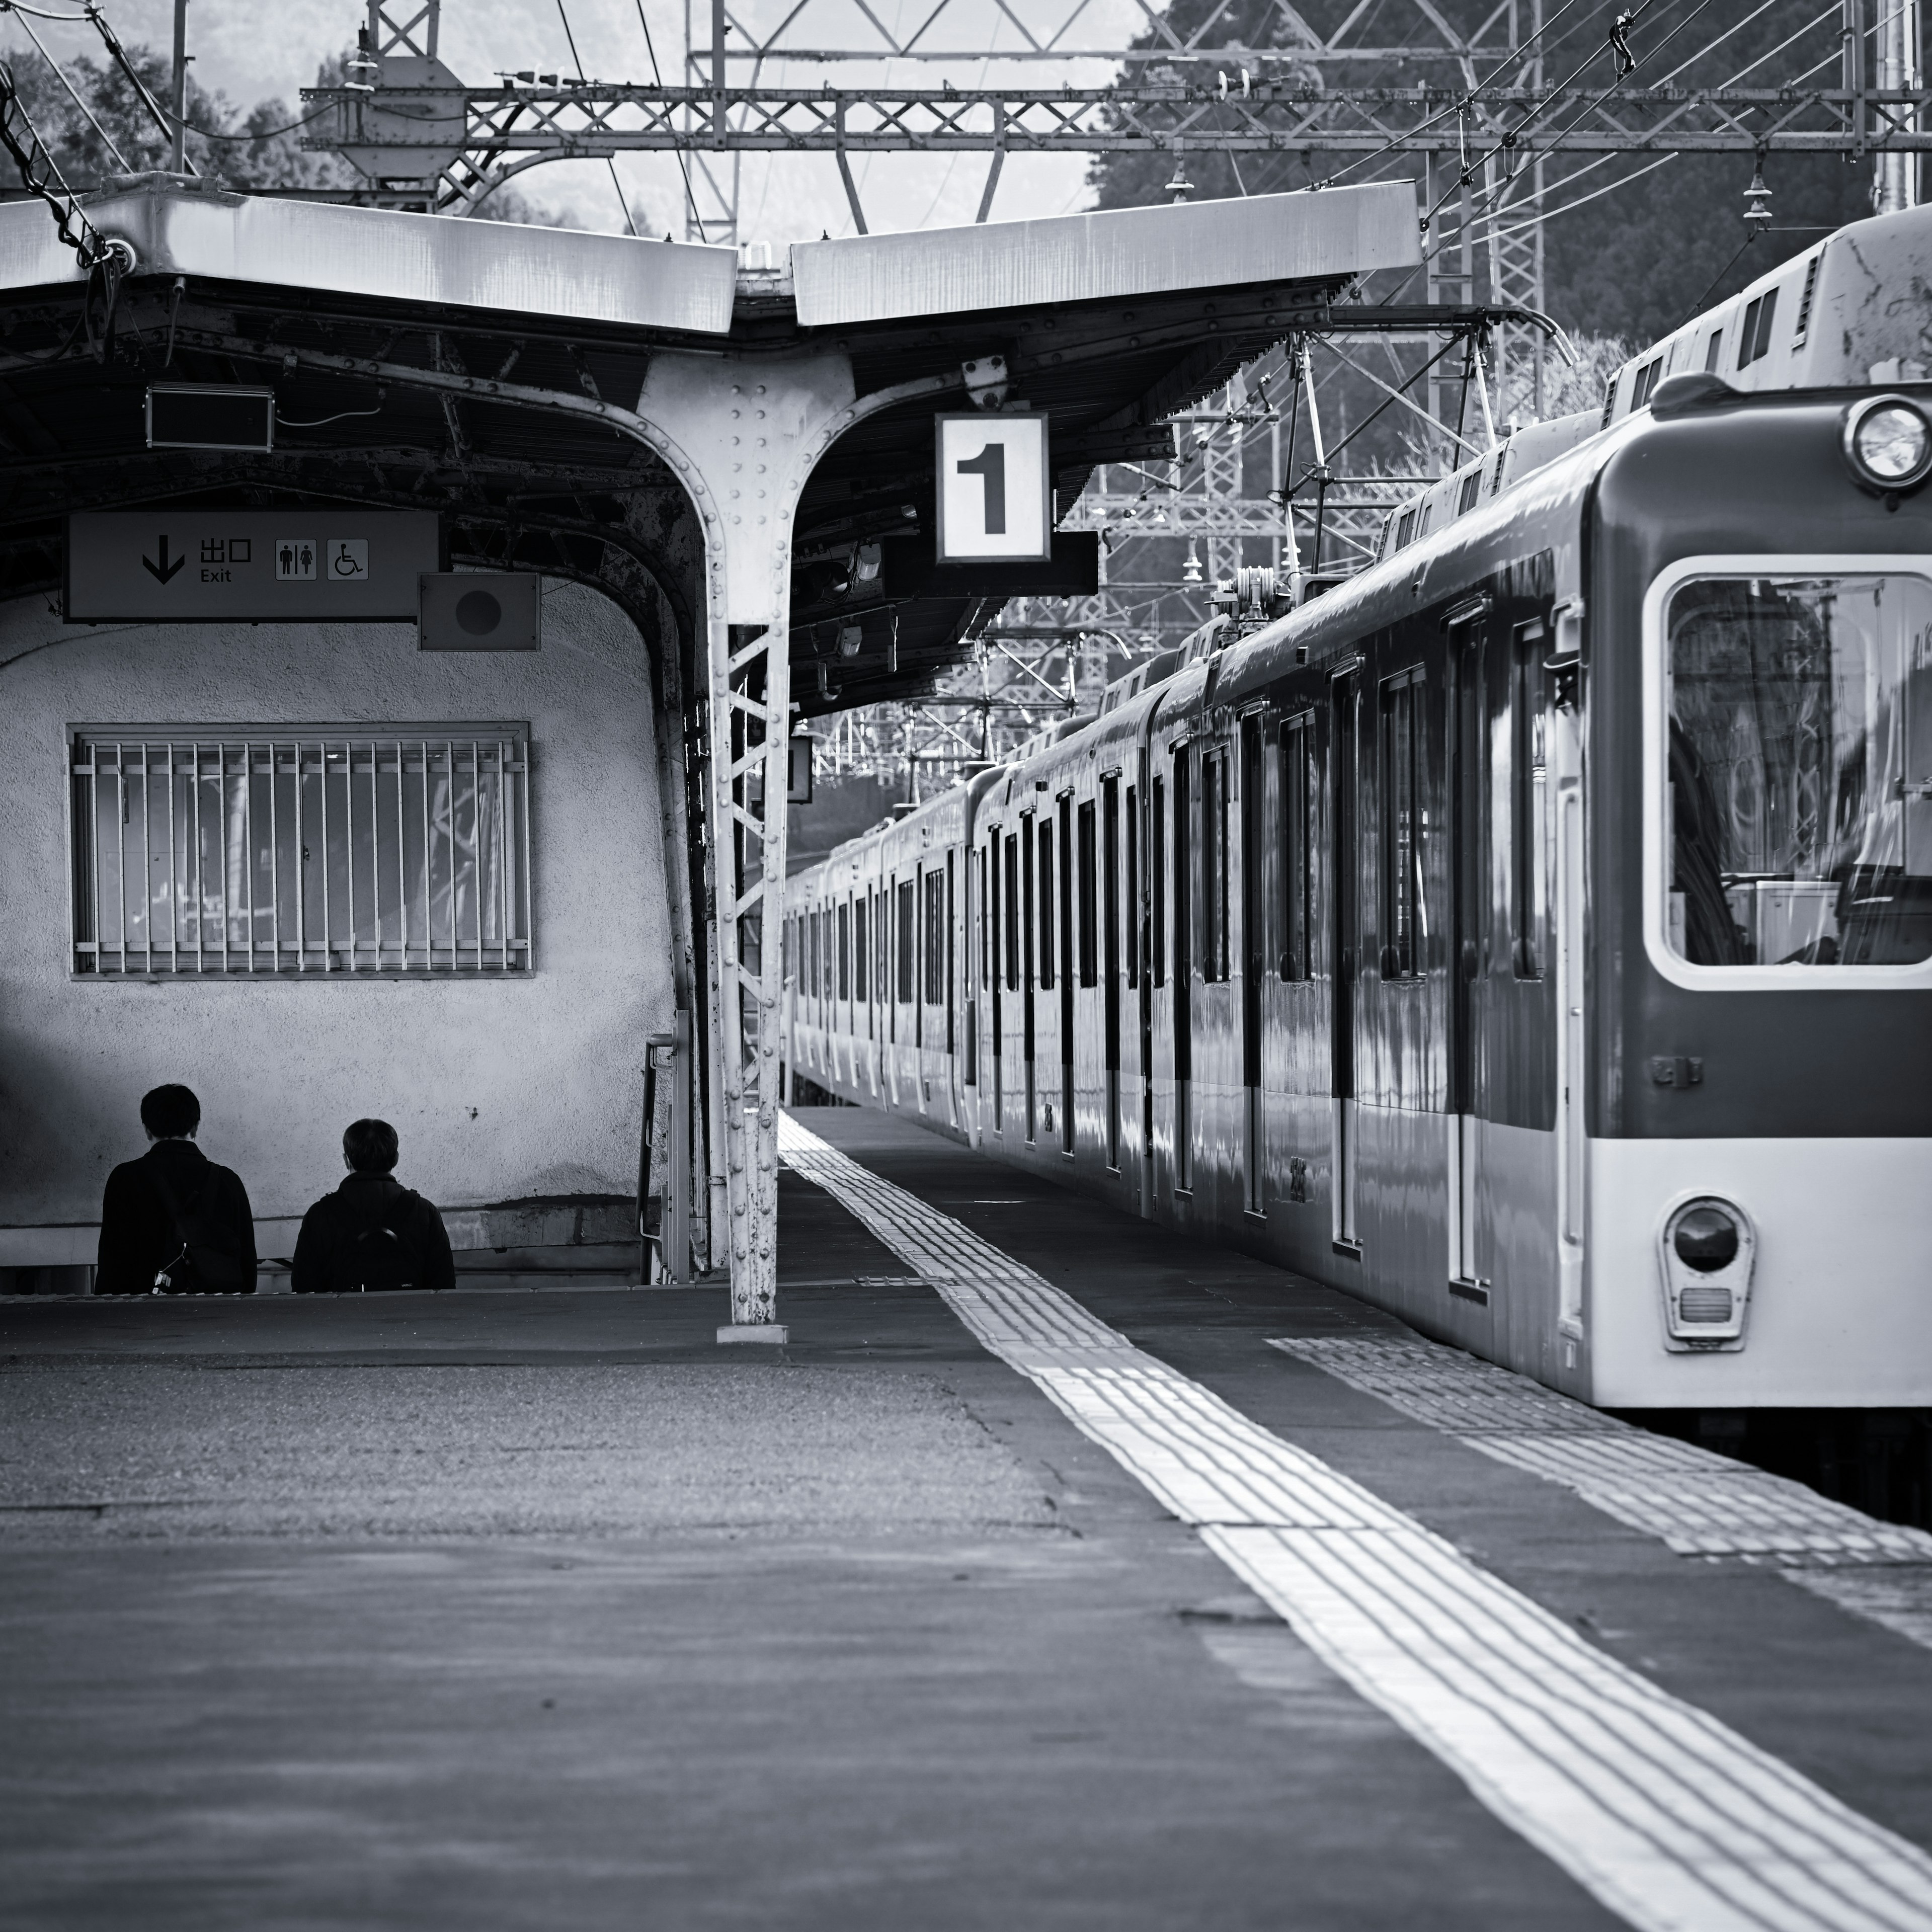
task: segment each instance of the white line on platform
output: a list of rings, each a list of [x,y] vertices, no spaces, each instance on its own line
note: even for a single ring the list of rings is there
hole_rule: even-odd
[[[987,1348],[1034,1381],[1073,1421],[1176,1512],[1343,1678],[1458,1772],[1480,1800],[1612,1910],[1646,1932],[1904,1932],[1932,1923],[1932,1858],[1856,1813],[1726,1726],[1630,1670],[1414,1520],[1134,1346],[1044,1279],[782,1114],[779,1149],[788,1165],[827,1191],[936,1288]]]
[[[1649,1433],[1498,1366],[1410,1334],[1390,1333],[1368,1336],[1276,1339],[1270,1343],[1494,1458],[1571,1489],[1594,1507],[1685,1555],[1763,1556],[1818,1563],[1887,1564],[1932,1562],[1932,1536],[1919,1529],[1882,1522],[1805,1486],[1690,1444]]]

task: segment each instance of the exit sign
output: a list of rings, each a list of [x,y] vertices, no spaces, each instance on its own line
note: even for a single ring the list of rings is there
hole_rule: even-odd
[[[941,414],[936,419],[937,560],[939,562],[1048,560],[1052,553],[1047,418],[1043,412]]]
[[[68,518],[63,613],[69,623],[110,621],[256,622],[417,620],[421,577],[442,568],[440,523],[435,512],[296,505],[267,511],[160,506],[152,510],[74,513]]]

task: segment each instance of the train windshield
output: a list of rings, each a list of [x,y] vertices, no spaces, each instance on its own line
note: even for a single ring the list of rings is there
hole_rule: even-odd
[[[1669,608],[1670,944],[1680,956],[1698,965],[1786,966],[1906,964],[1932,958],[1932,582],[1914,575],[1846,575],[1693,578],[1676,589]]]

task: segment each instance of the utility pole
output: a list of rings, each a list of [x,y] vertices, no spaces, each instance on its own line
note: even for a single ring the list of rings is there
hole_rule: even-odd
[[[172,124],[171,171],[178,175],[185,172],[185,150],[188,54],[186,50],[188,0],[174,0],[172,89]]]
[[[1918,0],[1888,0],[1877,26],[1879,85],[1881,90],[1917,90],[1920,86],[1920,28]],[[1918,205],[1917,154],[1889,148],[1881,152],[1877,159],[1874,197],[1875,213],[1884,214],[1899,212]],[[1906,107],[1899,116],[1899,123],[1906,131],[1917,131],[1916,110]]]

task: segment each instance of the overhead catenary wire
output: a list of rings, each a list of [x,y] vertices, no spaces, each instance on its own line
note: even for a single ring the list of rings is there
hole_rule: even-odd
[[[638,232],[631,212],[628,200],[616,171],[614,156],[607,154],[604,158],[613,186],[616,194],[627,231],[635,238]],[[586,79],[564,1],[557,0],[557,8],[580,84]]]
[[[109,152],[126,172],[134,172],[131,166],[84,98],[74,86],[23,14],[21,26],[50,70],[104,142]],[[23,10],[9,6],[8,10]]]

